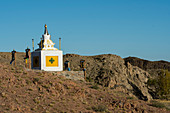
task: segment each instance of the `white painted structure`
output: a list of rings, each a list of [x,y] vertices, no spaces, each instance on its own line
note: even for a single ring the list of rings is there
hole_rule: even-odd
[[[55,43],[52,42],[51,37],[48,33],[47,29],[47,25],[45,25],[45,30],[43,36],[42,34],[42,39],[38,45],[39,45],[39,48],[35,50],[35,51],[31,53],[32,65],[31,64],[32,68],[33,69],[37,69],[47,71],[63,71],[63,51],[59,50],[56,48],[54,46]]]

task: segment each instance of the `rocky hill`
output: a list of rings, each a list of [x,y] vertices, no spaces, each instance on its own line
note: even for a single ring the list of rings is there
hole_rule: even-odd
[[[125,62],[128,62],[134,66],[137,66],[141,68],[142,69],[148,71],[146,70],[159,69],[165,69],[169,71],[170,71],[170,62],[164,61],[150,61],[134,57],[126,57],[128,58],[124,58]]]
[[[129,63],[125,63],[123,59],[121,57],[114,55],[110,54],[93,56],[83,56],[71,54],[66,54],[64,58],[67,58],[71,63],[71,69],[74,70],[80,70],[80,68],[79,64],[81,59],[82,59],[86,60],[87,68],[87,76],[90,80],[103,86],[108,87],[114,90],[118,90],[128,94],[137,96],[138,98],[144,100],[148,100],[152,99],[151,95],[149,94],[148,89],[146,83],[148,79],[149,75],[148,72],[145,71],[141,69],[136,66],[133,66]]]
[[[88,72],[89,78],[91,74],[98,74],[92,76],[96,82],[105,86],[113,87],[112,89],[95,84],[93,82],[89,82],[70,80],[58,75],[58,73],[54,72],[46,72],[42,71],[30,70],[24,68],[22,59],[23,53],[17,55],[22,57],[20,57],[17,62],[18,66],[13,68],[9,63],[10,60],[8,59],[10,54],[2,53],[1,52],[0,59],[0,110],[3,113],[34,112],[41,113],[50,113],[52,112],[61,113],[65,112],[70,113],[79,113],[86,112],[90,113],[99,112],[113,113],[122,112],[139,112],[143,113],[150,112],[162,112],[167,113],[166,109],[156,108],[154,104],[140,100],[134,98],[125,93],[122,93],[121,89],[117,91],[113,88],[124,87],[123,81],[128,85],[127,87],[133,88],[139,90],[143,88],[136,88],[140,84],[145,87],[145,85],[137,80],[136,76],[138,76],[141,81],[145,81],[145,77],[147,78],[148,74],[144,71],[135,67],[131,66],[130,64],[124,65],[124,61],[118,56],[112,55],[105,55],[90,57],[81,57],[77,55],[64,56],[72,60],[72,67],[76,67],[72,69],[79,69],[77,57],[89,59],[91,61],[87,61],[88,65],[92,68],[92,63],[95,63],[94,68]],[[111,58],[113,60],[110,65],[105,62]],[[143,93],[141,98],[149,98],[149,96],[144,97],[145,92],[140,92],[138,93]],[[109,67],[107,71],[105,71],[106,67],[103,63],[106,63]],[[107,73],[111,74],[110,78],[105,78]],[[123,76],[118,73],[125,74],[123,79],[117,76]],[[99,71],[94,71],[98,68],[99,66]],[[137,73],[143,75],[141,76],[135,74]],[[133,80],[138,81],[135,84]],[[74,60],[77,65],[73,64]],[[99,61],[103,59],[102,63]],[[113,67],[112,72],[110,71]],[[102,69],[102,65],[104,65]],[[100,76],[97,75],[100,74]],[[117,86],[114,85],[117,84]]]
[[[82,59],[86,60],[87,78],[88,80],[109,88],[116,91],[120,91],[127,94],[131,96],[134,96],[140,99],[145,100],[149,100],[153,98],[150,94],[146,83],[150,75],[149,73],[139,68],[141,66],[134,66],[129,63],[128,64],[129,60],[125,60],[118,56],[110,54],[101,55],[93,56],[83,56],[72,54],[68,54],[64,55],[64,62],[67,58],[70,61],[71,65],[71,70],[76,71],[82,70],[80,68],[80,60]],[[11,53],[0,53],[0,62],[2,63],[9,64],[9,62],[11,58]],[[24,53],[17,53],[17,66],[20,67],[24,67],[24,62],[23,57],[24,59]]]

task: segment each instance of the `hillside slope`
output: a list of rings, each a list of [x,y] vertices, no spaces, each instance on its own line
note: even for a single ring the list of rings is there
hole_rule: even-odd
[[[72,54],[68,54],[64,55],[64,62],[67,58],[70,61],[71,65],[71,70],[76,71],[81,70],[80,67],[80,60],[85,58],[87,66],[87,77],[89,81],[92,81],[105,87],[108,87],[116,91],[120,91],[127,94],[131,96],[135,96],[140,99],[144,100],[148,100],[152,99],[152,96],[151,96],[146,83],[151,73],[150,74],[138,67],[141,67],[139,66],[134,66],[127,62],[127,60],[120,57],[116,55],[107,54],[103,55],[89,56],[83,56]],[[0,63],[9,64],[11,58],[11,54],[9,53],[0,53]],[[24,67],[24,62],[23,57],[24,59],[24,53],[17,53],[17,66],[20,67]],[[155,73],[155,70],[150,72]]]
[[[37,71],[33,70],[28,70],[21,67],[14,68],[12,66],[1,63],[0,64],[0,111],[4,113],[7,112],[15,113],[22,112],[34,112],[41,113],[39,112],[47,113],[54,112],[59,113],[68,112],[72,113],[85,112],[93,113],[91,112],[106,112],[110,113],[115,112],[115,113],[120,112],[160,112],[169,112],[164,109],[159,109],[151,106],[151,104],[143,101],[130,98],[120,92],[116,92],[107,88],[95,85],[91,83],[80,81],[75,81],[67,79],[57,76],[57,74],[52,72]]]

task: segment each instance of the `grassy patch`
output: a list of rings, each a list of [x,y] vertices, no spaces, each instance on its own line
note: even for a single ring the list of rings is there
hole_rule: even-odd
[[[90,77],[86,77],[86,81],[91,82],[93,82],[93,79]]]
[[[13,75],[18,78],[20,76],[18,75]]]
[[[135,99],[132,97],[126,97],[126,99]]]
[[[151,101],[151,106],[159,108],[166,108],[165,105],[157,101]]]
[[[33,91],[33,89],[31,88],[27,89],[30,91]]]
[[[50,87],[47,85],[43,85],[41,86],[47,89]]]
[[[41,78],[34,78],[34,81],[38,82],[40,79]]]
[[[33,81],[34,83],[39,81],[41,79],[39,78],[34,78]]]
[[[103,112],[107,110],[107,107],[104,105],[96,105],[98,106],[93,106],[92,109],[96,112]]]
[[[54,105],[55,104],[51,103],[47,106],[53,107]]]
[[[34,98],[33,101],[37,104],[41,103],[39,102],[41,101],[37,98]]]
[[[26,79],[27,86],[28,84],[29,86],[32,82],[30,80]]]
[[[98,85],[96,84],[95,84],[89,88],[95,89],[99,89]]]
[[[20,70],[16,70],[16,73],[22,73],[24,71]]]
[[[27,72],[23,72],[23,74],[27,74]]]

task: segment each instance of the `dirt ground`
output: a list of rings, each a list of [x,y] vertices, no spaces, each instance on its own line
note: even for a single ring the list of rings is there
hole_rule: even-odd
[[[0,64],[0,109],[1,113],[10,113],[8,112],[15,113],[22,112],[29,113],[27,112],[48,113],[85,113],[104,112],[108,113],[127,112],[132,113],[139,112],[144,113],[155,112],[153,113],[160,112],[169,112],[164,108],[157,108],[152,106],[151,103],[136,99],[120,92],[116,92],[112,90],[89,82],[77,81],[70,80],[63,77],[59,77],[55,74],[51,72],[38,71],[32,70],[28,70],[21,67],[16,68],[9,65]]]
[[[17,53],[17,67],[14,67],[9,64],[11,57],[11,53],[2,53],[1,51],[0,56],[0,113],[20,113],[18,112],[27,113],[35,112],[40,113],[93,113],[97,112],[110,113],[116,113],[120,112],[135,113],[137,112],[142,113],[151,113],[149,112],[158,113],[168,113],[164,106],[163,107],[159,104],[156,103],[143,101],[129,95],[118,90],[117,91],[106,87],[103,87],[92,82],[88,82],[71,80],[65,78],[57,75],[56,73],[24,69],[24,62],[23,58],[25,53]],[[167,106],[169,106],[169,102],[161,102]]]

